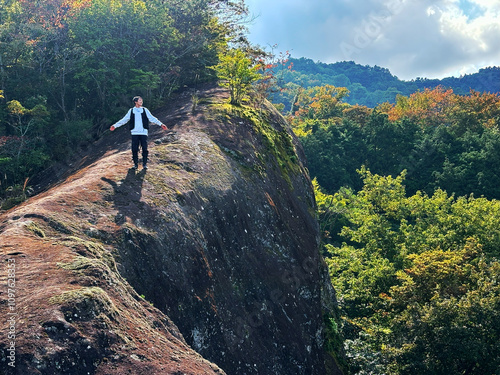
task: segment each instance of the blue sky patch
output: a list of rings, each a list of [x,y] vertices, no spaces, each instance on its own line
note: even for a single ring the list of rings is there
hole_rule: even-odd
[[[484,15],[484,11],[479,5],[472,2],[468,0],[460,0],[459,2],[459,6],[460,8],[469,19],[470,20],[472,20]]]

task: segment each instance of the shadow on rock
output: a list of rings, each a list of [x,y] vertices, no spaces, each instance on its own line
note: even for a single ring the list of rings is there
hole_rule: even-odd
[[[149,215],[147,211],[152,209],[147,204],[141,201],[142,195],[142,191],[145,177],[147,173],[145,169],[138,172],[133,168],[129,169],[125,178],[117,182],[105,177],[100,178],[111,186],[114,190],[114,194],[107,198],[108,201],[112,201],[118,212],[115,219],[116,224],[120,225],[127,222],[127,218],[134,223]]]

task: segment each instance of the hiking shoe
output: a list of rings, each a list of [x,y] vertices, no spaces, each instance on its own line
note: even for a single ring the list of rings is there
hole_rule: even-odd
[[[143,169],[148,169],[148,168],[147,164],[143,164]]]
[[[138,163],[135,163],[133,167],[131,168],[134,169],[138,169]]]

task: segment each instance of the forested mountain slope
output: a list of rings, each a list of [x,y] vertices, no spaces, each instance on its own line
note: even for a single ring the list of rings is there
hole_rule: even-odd
[[[364,166],[376,174],[395,176],[406,170],[405,184],[410,194],[420,191],[432,194],[437,187],[459,196],[472,195],[500,199],[500,175],[499,171],[500,145],[499,125],[500,121],[500,94],[476,93],[468,95],[457,95],[453,91],[440,88],[415,93],[408,97],[400,96],[395,104],[386,103],[373,109],[345,103],[346,89],[326,86],[302,91],[296,98],[295,112],[289,118],[304,147],[311,176],[317,178],[320,185],[332,194],[343,186],[359,190],[363,184],[356,170]]]

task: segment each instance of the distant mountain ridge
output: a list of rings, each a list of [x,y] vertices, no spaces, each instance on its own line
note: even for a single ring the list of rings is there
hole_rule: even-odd
[[[284,70],[278,74],[283,84],[291,88],[302,86],[306,88],[328,84],[340,87],[346,87],[351,92],[345,101],[350,104],[357,104],[372,107],[384,102],[394,102],[397,95],[408,96],[417,91],[440,86],[453,89],[456,94],[465,95],[472,90],[480,92],[500,93],[500,66],[489,67],[481,69],[477,73],[469,74],[459,77],[450,77],[442,79],[435,79],[419,78],[408,81],[401,80],[386,68],[358,64],[353,61],[346,61],[330,63],[315,62],[309,58],[290,58],[286,65],[292,64],[292,68]],[[273,97],[275,102],[283,102],[288,109],[294,94],[278,94]]]

